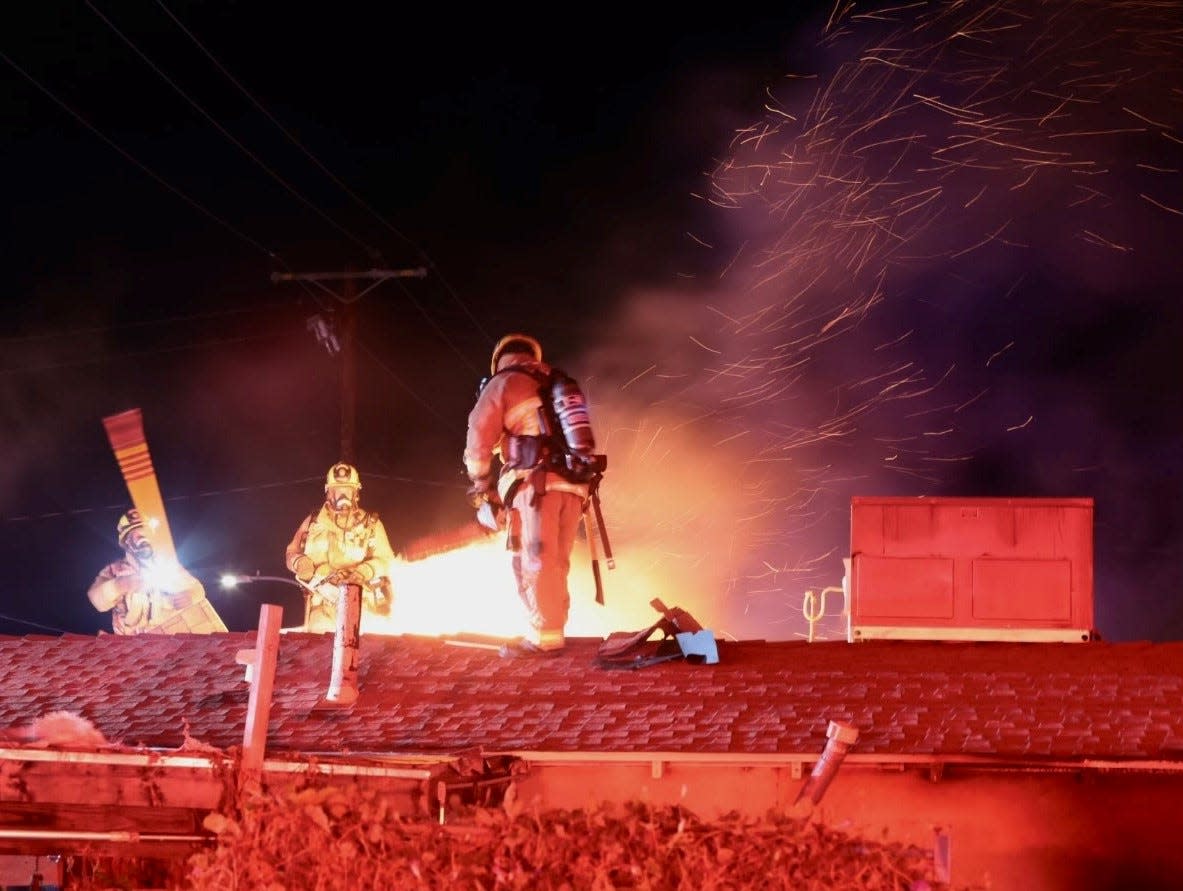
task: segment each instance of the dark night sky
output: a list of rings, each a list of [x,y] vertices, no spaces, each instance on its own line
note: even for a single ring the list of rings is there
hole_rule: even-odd
[[[629,7],[597,7],[588,19],[428,10],[392,15],[385,4],[355,4],[338,13],[273,4],[173,2],[51,4],[1,13],[7,251],[2,273],[8,324],[0,339],[0,402],[5,460],[0,468],[0,633],[109,628],[84,598],[87,584],[116,553],[113,531],[127,494],[100,424],[103,415],[140,406],[180,554],[233,628],[253,627],[262,591],[223,596],[214,580],[222,569],[282,575],[282,550],[340,451],[339,369],[304,327],[308,316],[340,306],[329,291],[271,279],[272,273],[427,267],[427,277],[383,283],[360,298],[356,448],[365,505],[383,513],[395,544],[466,519],[460,463],[465,417],[495,338],[512,329],[534,332],[551,358],[585,378],[610,470],[602,493],[619,569],[606,575],[609,604],[630,602],[612,627],[633,628],[654,595],[737,637],[797,637],[803,590],[839,582],[853,494],[1096,498],[1096,625],[1107,640],[1183,638],[1180,465],[1183,112],[1179,4],[1051,3],[1036,21],[1017,0],[965,8],[940,2],[828,22],[831,6],[632,22]]]

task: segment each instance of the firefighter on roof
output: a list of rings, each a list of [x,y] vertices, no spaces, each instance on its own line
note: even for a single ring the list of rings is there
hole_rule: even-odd
[[[305,631],[334,631],[333,657],[328,691],[317,707],[349,707],[358,699],[360,626],[363,603],[375,613],[388,614],[393,598],[389,572],[394,557],[384,526],[376,513],[363,510],[358,502],[361,484],[356,468],[341,461],[330,468],[326,476],[324,502],[317,512],[305,517],[286,549],[286,564],[306,590]]]
[[[165,566],[157,558],[139,512],[132,508],[121,516],[117,525],[117,540],[124,553],[122,558],[109,564],[98,573],[88,590],[88,597],[95,609],[101,612],[111,611],[113,632],[125,636],[158,629],[164,620],[178,609],[204,597],[204,590],[199,581],[178,565]]]
[[[503,650],[503,655],[555,654],[563,650],[570,603],[568,577],[572,551],[589,493],[588,481],[575,479],[555,463],[551,437],[556,431],[545,429],[541,383],[550,377],[552,368],[543,361],[541,344],[528,334],[508,334],[497,343],[491,357],[490,374],[468,416],[464,467],[471,484],[467,494],[475,507],[488,502],[507,510],[506,525],[513,572],[519,595],[527,609],[530,625],[526,636]],[[500,473],[495,472],[494,457],[500,460]]]
[[[351,584],[361,587],[365,607],[379,614],[387,614],[393,601],[389,569],[394,557],[385,528],[378,514],[360,507],[361,483],[357,469],[348,463],[336,463],[328,470],[324,486],[325,498],[319,510],[305,517],[286,548],[285,564],[305,589],[306,603],[305,631],[335,631],[337,607],[343,587]]]

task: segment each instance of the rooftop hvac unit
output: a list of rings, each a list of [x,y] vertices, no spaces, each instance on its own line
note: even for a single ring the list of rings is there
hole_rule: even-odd
[[[1095,639],[1093,604],[1093,499],[910,497],[852,497],[849,616],[848,640],[915,639],[1082,642]]]

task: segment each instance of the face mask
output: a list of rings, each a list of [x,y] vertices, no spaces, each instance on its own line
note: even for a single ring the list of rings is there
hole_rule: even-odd
[[[350,489],[330,489],[326,500],[331,510],[342,511],[349,510],[355,506],[355,492]]]
[[[154,552],[151,543],[145,538],[137,532],[133,532],[127,538],[124,545],[126,552],[141,562],[148,562],[153,558]]]

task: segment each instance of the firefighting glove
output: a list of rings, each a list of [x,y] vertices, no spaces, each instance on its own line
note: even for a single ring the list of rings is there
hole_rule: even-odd
[[[341,569],[330,573],[325,580],[327,584],[339,587],[355,580],[352,571]]]
[[[326,579],[331,572],[331,570],[327,564],[318,564],[315,569],[312,576],[307,583],[308,586],[315,589],[325,583]]]
[[[496,493],[493,474],[487,474],[479,477],[470,478],[471,484],[466,493],[471,507],[478,508],[483,504],[496,498]]]
[[[293,566],[293,572],[297,579],[304,582],[309,582],[312,578],[315,572],[315,563],[311,558],[305,555],[300,555],[295,560]]]
[[[491,531],[498,531],[504,528],[506,524],[504,507],[498,499],[490,499],[477,508],[477,521],[485,528]]]
[[[371,610],[382,617],[390,614],[394,597],[392,585],[388,577],[382,577],[377,580],[375,587],[370,589],[366,592]]]

